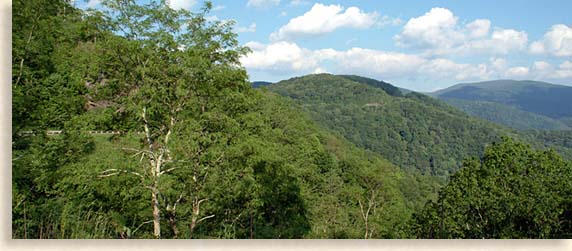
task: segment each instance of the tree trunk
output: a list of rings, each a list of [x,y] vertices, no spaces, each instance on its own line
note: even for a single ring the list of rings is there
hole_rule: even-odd
[[[155,181],[155,185],[152,190],[152,198],[153,214],[154,234],[155,238],[159,239],[160,237],[160,212],[158,198],[158,193],[156,185],[157,185]]]
[[[169,217],[169,223],[171,228],[173,232],[174,237],[177,238],[178,236],[178,232],[179,234],[178,229],[176,223],[176,217],[173,215]]]

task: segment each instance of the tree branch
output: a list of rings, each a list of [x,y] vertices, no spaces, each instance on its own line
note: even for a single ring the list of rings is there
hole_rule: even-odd
[[[146,221],[139,225],[132,233],[132,235],[144,225],[150,223],[154,222],[152,221],[154,220],[148,220],[150,221]]]
[[[204,217],[196,221],[198,222],[196,222],[197,224],[204,220],[214,217],[216,216],[214,215],[210,215],[205,217]]]
[[[170,168],[166,170],[161,171],[160,174],[161,175],[168,173],[176,169],[178,169],[178,167],[174,167]]]
[[[120,174],[121,173],[126,173],[135,175],[139,177],[143,180],[144,178],[144,176],[137,172],[133,171],[124,170],[120,169],[109,169],[102,172],[101,173],[98,177],[101,178],[108,177]]]

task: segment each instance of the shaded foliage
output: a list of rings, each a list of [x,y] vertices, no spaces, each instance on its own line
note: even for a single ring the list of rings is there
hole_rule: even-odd
[[[380,154],[400,167],[410,170],[417,170],[426,175],[438,176],[444,178],[458,169],[464,157],[481,154],[484,145],[497,139],[502,135],[510,133],[509,131],[470,117],[438,100],[415,92],[409,93],[404,97],[395,97],[388,95],[385,91],[341,77],[325,74],[318,74],[287,80],[269,86],[270,90],[294,99],[302,105],[320,125],[338,132],[352,142],[359,146]]]
[[[505,138],[501,142],[488,146],[482,159],[466,159],[461,170],[452,176],[450,182],[440,191],[438,200],[429,202],[423,211],[415,215],[412,226],[413,232],[418,238],[571,238],[572,220],[570,212],[572,187],[570,181],[572,174],[572,164],[563,160],[553,151],[534,151],[527,145]]]

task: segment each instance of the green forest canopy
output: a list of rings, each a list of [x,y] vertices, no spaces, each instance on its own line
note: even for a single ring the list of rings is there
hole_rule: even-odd
[[[207,2],[199,13],[172,10],[159,1],[141,7],[132,1],[104,1],[108,12],[82,11],[74,8],[66,1],[18,0],[13,2],[12,90],[13,94],[12,231],[12,238],[387,238],[436,237],[424,235],[412,213],[430,211],[428,200],[435,199],[442,180],[420,174],[412,164],[396,165],[385,160],[380,154],[354,146],[343,138],[346,134],[319,127],[297,104],[265,90],[252,89],[238,58],[249,50],[239,45],[229,23],[206,21],[211,4]],[[510,231],[501,236],[526,237],[568,236],[571,228],[561,227],[556,230],[533,230],[528,235]],[[394,109],[407,113],[426,108],[411,101],[405,101]],[[556,168],[570,164],[552,153],[546,161]],[[452,163],[434,163],[434,170],[454,170],[459,168]],[[114,130],[123,132],[118,135],[90,135],[89,130]],[[539,179],[535,184],[543,194],[552,191]],[[557,204],[548,204],[543,209],[559,209],[566,201],[556,199]],[[44,133],[49,129],[62,129],[62,135],[49,136]],[[569,215],[563,213],[563,222],[570,222]],[[410,99],[427,99],[411,93]],[[569,176],[570,169],[560,168],[561,172]],[[545,179],[554,179],[555,172],[550,172]],[[370,91],[355,85],[354,91]],[[570,187],[563,185],[564,193],[569,193]],[[463,114],[450,109],[449,114]],[[373,92],[374,99],[381,93]]]

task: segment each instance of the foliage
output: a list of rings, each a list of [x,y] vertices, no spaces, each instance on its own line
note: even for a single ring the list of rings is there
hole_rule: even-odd
[[[318,74],[287,80],[269,86],[270,90],[298,101],[320,125],[338,132],[352,142],[359,146],[380,154],[402,168],[419,171],[424,174],[438,176],[444,178],[458,169],[464,157],[472,155],[480,155],[484,145],[497,139],[502,135],[510,132],[494,125],[469,117],[440,101],[418,93],[410,93],[403,97],[389,96],[385,91],[341,77],[325,74]]]
[[[14,30],[14,115],[12,233],[14,238],[373,238],[404,237],[407,220],[440,186],[435,181],[411,172],[404,172],[375,154],[356,148],[337,135],[319,128],[293,104],[269,92],[252,89],[237,59],[247,50],[239,46],[229,23],[209,22],[204,18],[211,6],[208,2],[201,13],[174,11],[157,2],[141,6],[132,1],[105,1],[108,13],[76,10],[66,2],[16,1],[15,25],[23,28]],[[33,16],[44,7],[49,15],[29,28],[24,20]],[[120,135],[88,135],[89,130],[120,131]],[[44,129],[62,129],[63,135],[45,135]],[[29,42],[23,40],[31,31],[35,34]],[[164,161],[159,172],[154,170],[159,160]],[[31,45],[45,47],[32,50]]]
[[[533,129],[544,130],[566,130],[571,129],[566,124],[558,120],[542,115],[524,111],[512,106],[486,101],[476,101],[457,99],[442,99],[447,103],[463,111],[472,116],[481,118],[509,127],[521,130]]]
[[[527,112],[558,120],[568,117],[572,117],[572,107],[569,101],[572,97],[572,88],[567,86],[555,85],[547,83],[535,81],[496,80],[476,83],[460,84],[430,94],[441,99],[458,99],[470,101],[482,101],[506,105],[521,110],[523,112]],[[490,113],[495,111],[493,111],[479,111],[478,113],[487,113],[486,117],[497,116]],[[541,129],[551,126],[548,124],[535,129]],[[511,118],[510,123],[519,123],[519,120],[512,120]],[[530,122],[536,123],[537,117]],[[532,124],[527,127],[533,127],[538,124]],[[471,110],[478,110],[478,108],[474,108]]]
[[[554,149],[558,153],[565,159],[572,160],[572,130],[557,130],[553,131],[533,130],[519,131],[519,135],[528,142],[531,142],[531,145],[537,149]]]
[[[416,214],[412,226],[414,234],[419,238],[570,238],[572,229],[571,204],[572,184],[569,180],[572,176],[572,164],[563,160],[553,151],[533,151],[531,147],[504,137],[502,142],[493,144],[486,149],[483,157],[480,161],[476,158],[466,159],[461,170],[452,176],[450,182],[440,191],[438,200],[427,204],[422,212]]]
[[[369,85],[373,87],[382,89],[383,90],[388,94],[391,96],[401,97],[403,95],[399,88],[396,87],[390,84],[383,81],[379,81],[374,79],[364,77],[353,75],[340,75],[340,76],[350,80],[353,81]]]

